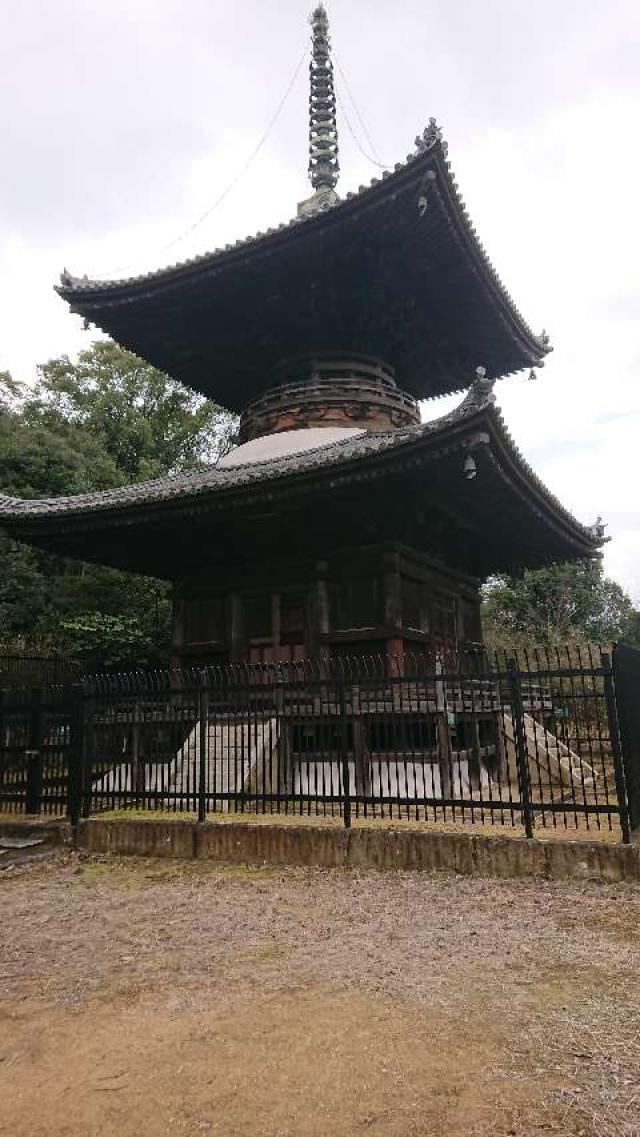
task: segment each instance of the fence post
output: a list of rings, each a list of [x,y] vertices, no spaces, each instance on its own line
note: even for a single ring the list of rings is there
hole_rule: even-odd
[[[4,707],[5,701],[5,689],[0,687],[0,792],[4,787],[6,772],[6,761],[7,733],[5,721]]]
[[[96,686],[92,683],[87,686],[82,685],[82,717],[80,737],[82,745],[81,766],[82,772],[81,814],[84,819],[91,816],[94,767],[96,756],[96,730],[95,719],[97,702],[96,701]],[[102,704],[104,708],[104,699]]]
[[[43,761],[44,727],[42,692],[41,688],[36,687],[31,689],[28,747],[25,752],[27,767],[26,801],[25,805],[27,814],[36,814],[41,812],[43,784]]]
[[[338,693],[339,705],[340,737],[343,792],[343,818],[345,828],[349,829],[351,825],[351,799],[347,723],[345,693],[345,676],[343,671],[338,677],[339,689]]]
[[[601,652],[601,662],[603,670],[605,696],[611,744],[617,798],[618,802],[622,839],[624,843],[630,843],[630,828],[627,792],[616,700],[612,664],[609,653]]]
[[[441,652],[436,652],[435,659],[435,684],[436,732],[441,796],[446,799],[451,799],[454,795],[453,764],[451,758],[451,738],[449,724],[447,697],[447,685]],[[460,781],[460,765],[459,760],[457,764],[458,785]]]
[[[366,741],[360,703],[360,686],[353,684],[352,689],[352,709],[353,715],[352,720],[355,787],[356,796],[366,798],[371,793],[371,775],[369,755],[366,749]],[[367,813],[367,803],[363,806],[365,817]]]
[[[206,802],[207,780],[209,712],[209,690],[201,688],[199,696],[199,749],[198,772],[198,823],[205,822],[207,813]]]
[[[514,737],[519,788],[522,806],[522,815],[526,838],[533,838],[533,813],[531,801],[530,773],[524,722],[524,712],[521,688],[520,673],[515,659],[510,659],[508,663],[509,686],[514,728]]]
[[[81,684],[75,684],[68,689],[68,698],[71,720],[71,730],[68,773],[68,793],[67,812],[70,823],[73,827],[78,825],[82,812],[82,802],[84,787],[85,722],[84,693]]]

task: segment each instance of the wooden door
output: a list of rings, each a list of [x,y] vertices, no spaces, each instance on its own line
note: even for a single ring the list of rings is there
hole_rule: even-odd
[[[243,604],[243,619],[246,647],[246,657],[251,664],[290,662],[303,659],[306,655],[307,595],[302,589],[288,589],[277,592],[253,594],[245,597]]]

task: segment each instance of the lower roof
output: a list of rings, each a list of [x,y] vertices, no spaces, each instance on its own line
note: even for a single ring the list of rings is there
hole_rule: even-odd
[[[172,579],[192,570],[194,562],[288,554],[302,543],[322,554],[322,543],[356,543],[375,534],[429,550],[438,541],[445,562],[479,577],[593,555],[603,542],[599,532],[578,522],[542,484],[518,452],[495,405],[491,381],[478,378],[458,408],[443,417],[421,425],[381,433],[358,432],[306,448],[281,434],[249,443],[248,460],[235,464],[228,458],[209,468],[79,496],[28,500],[0,496],[0,524],[16,538],[60,554]],[[255,460],[260,441],[265,448],[265,457]]]

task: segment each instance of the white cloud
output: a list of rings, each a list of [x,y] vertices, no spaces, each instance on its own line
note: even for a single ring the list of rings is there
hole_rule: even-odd
[[[496,390],[512,435],[549,488],[582,520],[590,523],[600,513],[608,524],[611,541],[605,553],[605,566],[640,601],[640,568],[635,537],[640,519],[637,494],[636,450],[640,429],[640,350],[637,337],[640,297],[636,267],[640,259],[640,228],[632,222],[640,179],[640,155],[630,143],[637,128],[637,107],[629,97],[597,91],[592,97],[546,117],[526,132],[493,130],[464,151],[454,163],[472,210],[482,217],[481,232],[487,246],[525,315],[548,327],[555,349],[535,385],[516,378],[502,382]]]

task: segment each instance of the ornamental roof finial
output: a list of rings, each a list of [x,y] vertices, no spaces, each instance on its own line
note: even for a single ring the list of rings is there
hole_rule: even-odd
[[[413,156],[416,157],[430,150],[436,143],[440,143],[445,159],[447,156],[448,148],[447,144],[444,140],[442,131],[438,125],[435,118],[431,117],[423,133],[415,138],[415,145],[416,149]]]
[[[333,69],[330,51],[329,22],[325,6],[321,1],[312,13],[310,20],[312,31],[312,55],[309,67],[310,76],[309,125],[309,178],[315,190],[333,190],[338,180],[339,171],[338,150],[338,137],[336,117],[336,102],[333,78]]]
[[[475,370],[475,377],[470,386],[461,406],[468,410],[473,410],[495,401],[493,390],[495,383],[495,378],[487,378],[487,369],[483,366],[478,366]]]

